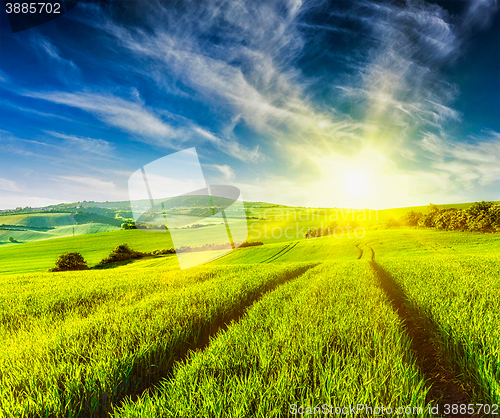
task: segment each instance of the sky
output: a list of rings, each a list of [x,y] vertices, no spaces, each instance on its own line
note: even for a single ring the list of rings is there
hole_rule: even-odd
[[[13,34],[4,9],[0,14],[0,209],[44,206],[64,202],[129,200],[127,184],[131,175],[145,165],[169,154],[195,147],[207,183],[238,186],[244,200],[316,207],[384,208],[500,199],[500,17],[498,0],[444,1],[394,1],[206,0],[202,1],[109,1],[101,4],[80,2],[68,14],[36,27]]]

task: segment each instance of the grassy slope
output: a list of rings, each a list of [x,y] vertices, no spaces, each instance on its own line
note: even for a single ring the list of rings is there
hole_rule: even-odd
[[[122,243],[127,243],[136,251],[150,251],[174,247],[170,234],[163,231],[159,232],[154,232],[138,230],[115,230],[111,232],[96,233],[88,235],[71,236],[62,238],[18,244],[7,244],[0,246],[0,273],[43,272],[52,267],[59,255],[67,252],[76,251],[81,253],[90,266],[94,265],[110,253],[113,248]],[[180,238],[176,240],[177,247],[184,245],[201,246],[213,240],[212,235],[215,227],[206,227],[202,228],[182,230]],[[75,227],[75,232],[80,228],[90,230],[99,224],[87,224]],[[244,225],[241,221],[236,228],[243,229]],[[72,227],[68,227],[68,235],[71,235]],[[14,231],[4,231],[9,233]],[[109,226],[105,227],[114,228]]]
[[[0,215],[0,224],[17,225],[36,227],[56,227],[70,225],[75,225],[76,223],[74,219],[70,213],[38,213],[34,214],[8,215]]]
[[[182,272],[157,269],[145,272],[140,268],[123,275],[121,270],[3,276],[0,280],[0,335],[5,343],[0,358],[0,406],[9,417],[74,416],[81,410],[92,416],[103,416],[111,404],[127,394],[139,392],[152,384],[157,376],[168,372],[174,361],[203,340],[203,335],[215,331],[218,324],[224,323],[260,295],[281,284],[298,276],[315,265],[310,263],[269,266],[256,272],[252,266],[199,267]]]
[[[269,294],[251,308],[239,323],[232,324],[226,332],[218,335],[206,350],[193,353],[185,364],[178,364],[172,379],[164,380],[155,394],[146,394],[135,402],[126,402],[116,417],[166,418],[186,416],[250,418],[288,415],[292,404],[312,407],[324,404],[343,406],[351,404],[424,407],[426,391],[421,377],[408,350],[409,342],[398,317],[388,304],[386,296],[377,285],[368,263],[364,260],[327,263],[310,270],[304,275]]]
[[[429,268],[437,268],[436,260],[449,267],[445,269],[442,284],[436,288],[429,287],[427,293],[419,292],[426,297],[422,300],[408,288],[408,294],[413,303],[422,305],[438,321],[445,320],[439,314],[439,308],[427,302],[442,300],[434,296],[439,289],[449,290],[447,275],[457,270],[457,266],[463,265],[461,259],[473,261],[476,257],[481,257],[481,263],[485,265],[491,261],[498,263],[500,244],[500,235],[412,229],[369,231],[362,241],[370,243],[378,260],[390,270],[404,263],[403,270],[398,270],[402,285],[409,272],[415,271],[413,288],[418,289],[417,285],[422,278],[428,279]],[[137,315],[143,308],[137,295],[142,295],[149,277],[165,277],[177,268],[175,255],[141,260],[118,268],[99,272],[82,272],[40,275],[6,275],[1,278],[2,283],[18,286],[22,289],[39,289],[49,295],[54,292],[52,302],[44,308],[48,315],[57,315],[62,306],[65,315],[75,315],[75,322],[84,313],[86,326],[91,326],[94,319],[86,313],[85,292],[91,290],[89,300],[97,300],[97,305],[104,307],[103,303],[121,303],[118,299],[122,297],[109,287],[126,279],[138,285],[137,289],[124,298]],[[118,244],[125,242],[137,250],[150,250],[172,246],[168,234],[132,230],[58,239],[8,247],[0,249],[0,270],[15,272],[43,271],[52,266],[58,254],[69,251],[81,251],[90,264],[94,264],[106,255]],[[240,249],[204,267],[209,270],[213,268],[224,268],[223,264],[229,265],[258,263],[258,267],[234,266],[252,269],[256,274],[270,265],[260,262],[270,260],[277,264],[308,260],[350,260],[354,263],[363,262],[357,259],[359,251],[355,246],[357,240],[326,238],[319,238],[310,240],[301,240],[292,248],[289,243],[279,242],[272,244],[272,238],[263,246]],[[473,265],[460,280],[465,281],[475,277],[484,282],[491,279],[492,271],[488,270],[481,276]],[[65,299],[72,288],[77,294],[80,288],[84,295],[83,299],[78,297],[65,308]],[[487,304],[473,316],[479,328],[488,311]],[[8,316],[12,306],[24,306],[11,301],[5,295],[1,298]],[[81,284],[93,277],[99,277],[100,284],[94,290]],[[99,332],[90,330],[90,341],[100,341],[103,337]],[[488,323],[492,335],[499,325],[492,316]],[[186,234],[194,234],[192,239],[196,240],[200,230],[186,230]],[[57,349],[61,356],[71,349],[63,345]],[[493,340],[486,348],[499,351]],[[420,272],[419,259],[423,260],[421,264],[431,266]],[[73,334],[69,326],[60,336]],[[210,234],[210,227],[200,229],[205,234]],[[462,310],[457,304],[454,308],[458,316]],[[477,294],[478,303],[487,299]],[[469,332],[462,325],[462,336]],[[31,331],[27,328],[25,337],[29,337]],[[113,384],[111,379],[105,384]],[[137,341],[142,341],[140,334]],[[488,370],[488,363],[483,367]],[[111,339],[110,344],[117,342]],[[42,328],[47,325],[39,324]]]
[[[110,232],[55,239],[8,246],[0,249],[0,273],[43,272],[52,267],[60,254],[72,251],[81,252],[87,262],[91,265],[96,264],[110,253],[118,244],[127,243],[135,250],[144,251],[171,247],[171,242],[167,233],[152,233],[136,230],[120,230]]]
[[[498,335],[500,331],[500,301],[498,297],[500,290],[500,234],[489,234],[412,230],[386,232],[372,235],[374,239],[370,244],[376,253],[375,258],[379,264],[399,285],[406,296],[409,304],[420,316],[420,320],[423,327],[436,329],[437,339],[448,352],[447,357],[460,374],[464,372],[475,391],[476,400],[498,404],[500,400],[500,371],[497,366],[500,362],[500,346],[498,342]]]
[[[398,219],[410,210],[420,211],[425,213],[429,210],[427,206],[388,209],[375,211],[371,210],[307,208],[297,208],[282,206],[265,205],[257,207],[247,202],[248,213],[251,218],[246,222],[242,220],[231,220],[236,235],[246,234],[247,225],[249,239],[262,241],[267,243],[274,242],[283,242],[303,238],[309,228],[319,228],[328,226],[335,221],[344,224],[374,225],[384,222],[390,218]],[[7,238],[11,237],[22,243],[73,235],[73,230],[68,226],[74,226],[76,222],[73,216],[69,213],[37,213],[33,214],[9,215],[0,215],[0,224],[16,225],[34,228],[55,227],[51,230],[36,230],[22,231],[0,230],[0,246],[10,245]],[[94,224],[76,225],[74,235],[97,233],[115,230],[120,221],[113,219],[106,222],[107,218],[94,214],[80,214],[83,220],[94,219]],[[203,234],[197,237],[191,233],[186,234],[184,230],[174,236],[176,247],[198,245],[202,245],[210,241],[210,235],[216,233],[217,226],[203,228]],[[472,203],[438,205],[442,208],[454,207],[459,208],[468,208]],[[207,218],[204,222],[210,222]]]
[[[30,229],[22,230],[22,226],[17,230],[4,230],[0,229],[0,245],[7,247],[8,246],[17,245],[31,242],[57,238],[98,233],[113,231],[121,229],[108,224],[90,223],[88,224],[64,226],[57,227],[53,229]],[[13,238],[18,242],[16,244],[8,243],[9,236]]]

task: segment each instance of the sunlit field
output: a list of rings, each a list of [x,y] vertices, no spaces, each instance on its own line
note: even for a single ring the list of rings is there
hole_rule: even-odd
[[[367,229],[357,236],[297,237],[291,240],[269,238],[263,245],[238,249],[210,263],[180,272],[175,254],[154,256],[114,264],[107,269],[52,273],[45,272],[63,251],[81,251],[91,268],[118,244],[126,242],[136,250],[150,251],[171,246],[168,233],[126,230],[7,246],[1,249],[0,306],[2,349],[0,360],[0,407],[4,417],[184,417],[244,417],[287,416],[293,406],[343,406],[351,404],[416,408],[411,416],[437,416],[429,411],[444,399],[460,402],[496,404],[500,403],[499,346],[500,235],[493,234],[408,228]],[[279,220],[268,221],[267,227],[274,228]]]

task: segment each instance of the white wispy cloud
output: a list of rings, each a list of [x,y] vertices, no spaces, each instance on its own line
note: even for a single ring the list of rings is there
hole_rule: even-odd
[[[365,6],[375,14],[370,20],[364,20],[371,27],[375,43],[369,53],[370,58],[366,64],[360,66],[361,85],[348,87],[343,91],[351,98],[368,100],[367,120],[378,127],[377,134],[371,136],[372,146],[402,147],[413,139],[412,134],[419,129],[442,129],[447,122],[460,120],[461,114],[451,107],[458,94],[456,87],[444,81],[440,73],[443,66],[454,60],[458,54],[460,42],[445,11],[439,7],[419,2],[408,2],[406,7],[388,4],[364,2]]]
[[[463,26],[467,29],[477,26],[482,29],[486,29],[490,24],[499,8],[498,0],[469,0],[469,5]]]
[[[177,126],[173,126],[160,118],[153,110],[146,107],[143,102],[133,102],[111,95],[83,92],[72,93],[62,92],[29,92],[25,95],[81,109],[90,113],[110,125],[132,134],[136,140],[159,146],[175,149],[181,149],[181,145],[189,140],[197,140],[209,141],[220,150],[243,161],[256,161],[262,158],[257,146],[252,150],[245,147],[235,141],[231,141],[218,137],[207,130],[199,126],[193,121],[182,119],[184,123]],[[89,150],[96,146],[95,140],[92,144],[82,138],[71,135],[64,138],[81,144],[85,144]],[[99,147],[103,148],[103,143],[99,143]],[[61,134],[55,134],[62,138]]]
[[[344,119],[339,117],[334,109],[318,110],[307,97],[306,90],[309,83],[303,83],[300,71],[293,65],[305,43],[304,35],[300,32],[298,17],[312,5],[305,5],[300,2],[291,2],[282,7],[277,3],[263,4],[241,1],[216,3],[206,2],[203,7],[189,8],[183,16],[170,9],[163,9],[165,20],[177,22],[174,26],[155,25],[148,31],[120,26],[111,20],[94,21],[98,27],[114,37],[116,44],[125,48],[141,61],[147,58],[151,68],[150,75],[158,81],[157,73],[167,73],[196,93],[195,99],[210,103],[229,117],[227,124],[232,127],[235,119],[246,124],[259,133],[271,136],[279,141],[281,137],[292,143],[302,143],[304,147],[322,148],[331,146],[341,148],[359,147],[362,140],[351,126],[346,126]],[[204,41],[204,35],[211,31],[223,39],[215,45]],[[234,144],[238,140],[227,126],[220,131]],[[172,94],[170,79],[163,87]],[[258,25],[250,24],[258,20]]]
[[[148,139],[154,139],[158,142],[160,141],[166,145],[170,144],[172,138],[176,138],[177,134],[175,129],[164,122],[151,111],[145,108],[140,104],[132,102],[110,95],[82,92],[75,93],[59,92],[34,92],[26,93],[27,96],[33,97],[81,109],[93,114],[110,125],[121,129],[127,132],[138,135]]]
[[[9,78],[5,72],[1,70],[0,71],[0,83],[7,83],[9,79]]]
[[[208,165],[208,167],[217,171],[221,174],[222,174],[222,179],[227,182],[232,182],[235,178],[235,173],[233,169],[228,165],[227,164],[223,165],[211,164],[212,165]]]
[[[93,177],[67,176],[58,176],[53,179],[57,181],[62,181],[72,183],[87,189],[94,191],[99,194],[111,195],[111,196],[116,194],[118,189],[116,185],[113,181],[108,181]]]
[[[70,152],[75,152],[75,150],[79,153],[89,153],[108,158],[114,156],[115,146],[105,140],[86,137],[80,137],[73,135],[68,135],[61,133],[50,131],[45,132],[53,137],[65,140],[64,147],[68,148]]]
[[[21,188],[15,181],[3,178],[0,178],[0,190],[8,191],[13,192],[17,192],[21,191]]]
[[[40,56],[45,57],[58,65],[54,69],[63,75],[62,80],[69,79],[70,74],[68,70],[79,75],[79,69],[73,60],[67,59],[62,56],[60,49],[56,46],[46,37],[38,33],[34,33],[29,39],[29,47],[37,52]]]
[[[500,133],[489,131],[480,136],[470,137],[468,142],[451,142],[448,138],[444,139],[436,135],[431,134],[427,134],[421,143],[422,148],[427,152],[427,156],[431,161],[430,167],[445,173],[457,183],[467,188],[488,185],[500,181],[500,166],[497,161],[500,161]]]

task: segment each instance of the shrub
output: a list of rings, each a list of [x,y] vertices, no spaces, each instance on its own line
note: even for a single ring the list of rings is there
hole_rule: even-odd
[[[174,248],[170,248],[168,249],[155,250],[151,253],[154,255],[162,255],[173,254],[175,253],[175,249]]]
[[[239,248],[246,247],[256,246],[263,245],[263,243],[259,241],[255,241],[251,242],[245,241],[239,247]]]
[[[452,230],[459,230],[463,231],[467,229],[468,216],[467,215],[466,211],[465,211],[461,209],[458,209],[454,211],[450,221],[449,229]]]
[[[500,231],[500,204],[495,204],[495,205],[490,206],[488,215],[489,217],[489,221],[492,228],[497,231]]]
[[[457,209],[449,209],[447,210],[443,210],[437,213],[435,217],[435,227],[439,229],[446,230],[452,229],[451,228],[454,213]]]
[[[137,228],[134,222],[130,221],[129,221],[121,224],[121,228],[126,230],[131,229],[137,229]]]
[[[393,218],[389,218],[385,223],[385,227],[388,228],[396,228],[400,226],[399,222],[395,219]]]
[[[419,227],[434,227],[435,225],[435,218],[434,220],[435,214],[433,213],[427,213],[429,214],[425,214],[419,219],[418,224]]]
[[[418,220],[418,227],[435,228],[445,230],[477,231],[488,232],[500,231],[500,205],[484,201],[474,203],[467,209],[439,209],[436,205],[429,204],[429,213],[420,216]],[[415,212],[409,212],[401,218],[409,225],[415,220]]]
[[[422,217],[424,215],[420,212],[410,211],[404,215],[401,219],[404,224],[408,226],[417,226],[419,221]]]
[[[78,252],[71,252],[60,255],[56,261],[55,267],[49,270],[50,272],[65,271],[85,270],[88,269],[87,263],[85,261],[82,255]]]
[[[132,250],[128,245],[124,243],[117,246],[115,248],[110,254],[109,256],[99,262],[98,265],[102,265],[115,262],[128,260],[133,259],[141,258],[150,255],[149,253],[145,253]]]

